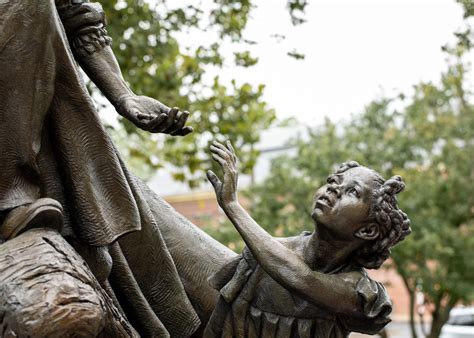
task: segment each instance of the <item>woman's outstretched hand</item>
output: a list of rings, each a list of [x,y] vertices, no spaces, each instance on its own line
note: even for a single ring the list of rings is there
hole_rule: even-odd
[[[223,181],[220,180],[215,173],[210,170],[207,172],[207,176],[214,188],[217,198],[219,204],[223,209],[230,204],[237,202],[237,184],[238,180],[237,163],[237,159],[233,148],[229,140],[226,142],[226,146],[218,142],[214,141],[209,150],[212,152],[212,158],[221,166],[223,173]]]
[[[189,115],[187,111],[182,112],[177,108],[170,108],[158,101],[150,97],[131,95],[122,98],[116,108],[119,114],[125,117],[141,129],[154,133],[163,133],[175,136],[185,136],[193,131],[192,127],[186,126],[185,125]]]

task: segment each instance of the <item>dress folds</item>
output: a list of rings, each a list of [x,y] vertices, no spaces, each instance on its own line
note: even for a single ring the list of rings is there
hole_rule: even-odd
[[[139,334],[145,336],[164,336],[183,337],[191,335],[200,325],[199,319],[189,301],[167,248],[149,206],[133,176],[129,173],[101,122],[95,107],[78,70],[71,47],[87,52],[110,44],[109,38],[105,36],[104,20],[100,5],[81,0],[0,0],[0,212],[32,202],[43,196],[57,199],[64,207],[64,235],[79,252],[89,252],[83,256],[98,276],[104,273],[105,262],[112,261],[102,283],[110,292]]]

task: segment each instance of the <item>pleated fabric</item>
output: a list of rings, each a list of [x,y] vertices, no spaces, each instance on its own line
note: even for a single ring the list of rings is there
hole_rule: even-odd
[[[353,285],[354,292],[358,294],[362,305],[362,312],[360,316],[354,317],[333,313],[329,310],[318,306],[284,288],[264,271],[246,247],[243,254],[230,261],[211,279],[211,283],[220,291],[220,297],[218,303],[208,323],[204,333],[205,337],[269,337],[287,338],[291,337],[340,338],[347,337],[351,331],[373,334],[379,331],[390,321],[391,303],[385,290],[381,284],[370,279],[362,269],[343,269],[334,274]],[[292,249],[297,248],[300,241],[309,234],[306,233],[284,243]]]
[[[84,257],[104,287],[108,288],[140,335],[158,337],[185,337],[191,335],[200,325],[199,319],[187,297],[170,254],[162,237],[150,208],[135,180],[126,168],[103,126],[76,66],[63,25],[54,0],[7,0],[0,3],[0,212],[35,201],[38,197],[50,197],[59,201],[65,209],[65,227],[63,233],[81,251],[88,254]],[[79,7],[88,1],[74,0],[57,0],[61,6],[74,6],[76,15],[93,18]],[[87,5],[89,9],[96,10],[101,7]],[[78,20],[68,18],[74,24]]]

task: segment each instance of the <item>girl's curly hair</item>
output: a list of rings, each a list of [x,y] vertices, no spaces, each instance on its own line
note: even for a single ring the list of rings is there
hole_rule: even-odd
[[[396,195],[404,189],[405,185],[400,176],[395,176],[385,181],[377,172],[373,171],[375,176],[373,198],[369,216],[379,227],[380,234],[377,238],[361,248],[355,260],[357,265],[370,269],[376,269],[380,267],[385,260],[389,257],[392,247],[401,241],[411,233],[410,221],[405,213],[398,207]],[[352,168],[361,167],[355,160],[341,164],[336,173],[342,173]]]

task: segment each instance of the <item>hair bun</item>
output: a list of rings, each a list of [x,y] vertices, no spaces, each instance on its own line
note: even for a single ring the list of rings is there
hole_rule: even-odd
[[[387,180],[384,184],[385,187],[387,187],[385,191],[389,194],[394,195],[399,193],[404,190],[405,186],[405,184],[402,179],[400,175],[396,175]]]
[[[354,161],[349,161],[341,164],[337,170],[336,173],[341,173],[346,171],[352,168],[359,167],[360,165],[358,162]]]
[[[396,175],[385,181],[374,193],[374,203],[372,212],[376,222],[379,226],[380,232],[379,237],[372,242],[367,244],[360,253],[358,259],[358,264],[366,268],[373,269],[379,268],[388,257],[390,253],[390,248],[398,243],[411,233],[410,225],[410,221],[405,213],[398,208],[396,194],[405,189],[405,184],[400,176]]]

